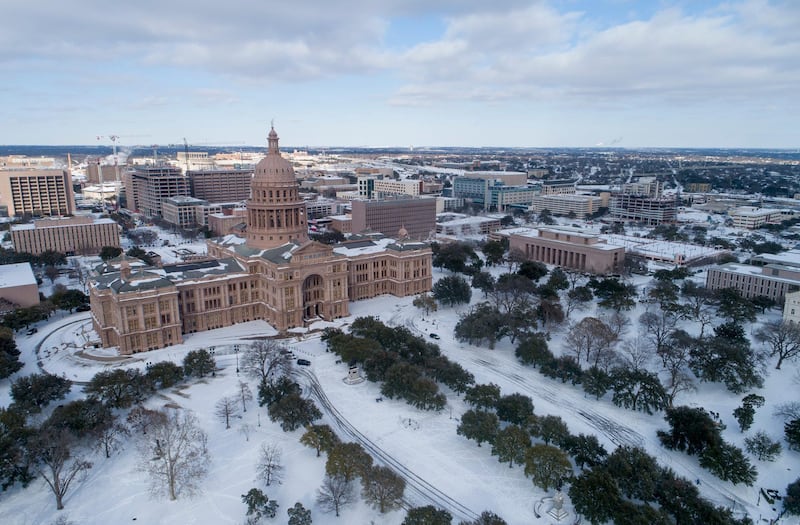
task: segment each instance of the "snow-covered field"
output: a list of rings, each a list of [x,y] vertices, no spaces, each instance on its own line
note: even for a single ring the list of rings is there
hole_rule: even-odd
[[[186,336],[184,344],[120,359],[110,351],[83,349],[94,338],[88,313],[58,316],[39,326],[38,334],[17,336],[25,368],[14,377],[36,372],[38,367],[77,382],[86,381],[106,367],[139,367],[161,360],[180,362],[189,349],[214,347],[219,370],[216,376],[160,393],[147,403],[152,409],[172,403],[195,412],[208,436],[212,465],[198,496],[171,502],[163,494],[151,495],[146,474],[137,470],[138,455],[131,441],[107,460],[100,452],[90,452],[94,465],[85,480],[75,484],[65,498],[65,510],[56,512],[54,497],[40,478],[24,489],[16,486],[0,494],[0,524],[49,525],[62,513],[79,525],[128,523],[217,525],[243,523],[245,508],[240,497],[252,487],[265,488],[257,482],[255,468],[261,443],[277,444],[283,452],[285,482],[264,491],[281,505],[274,523],[286,523],[286,509],[298,501],[312,511],[314,524],[399,524],[405,515],[402,510],[383,515],[362,502],[345,508],[340,518],[322,512],[314,500],[324,474],[324,459],[298,442],[303,430],[285,434],[254,401],[229,431],[214,415],[214,405],[220,399],[234,394],[239,380],[247,380],[255,393],[257,382],[237,373],[233,345],[276,332],[266,322],[257,322]],[[409,480],[406,498],[416,505],[434,504],[452,511],[455,523],[489,509],[499,514],[510,524],[550,524],[553,520],[534,516],[534,504],[548,495],[533,485],[520,468],[499,463],[485,444],[482,448],[456,434],[458,419],[467,409],[459,396],[446,390],[449,405],[440,414],[416,410],[401,401],[385,399],[381,403],[378,384],[345,385],[347,367],[326,351],[317,332],[299,332],[285,341],[297,357],[309,359],[312,364],[296,376],[312,396],[311,386],[319,386],[332,407],[319,403],[325,422],[335,428],[343,440],[361,440],[379,462],[389,465]],[[782,490],[800,475],[800,453],[785,449],[774,464],[751,459],[760,472],[758,482],[751,488],[720,481],[698,465],[697,458],[661,448],[655,430],[666,428],[662,413],[648,415],[615,407],[607,397],[600,401],[586,397],[579,388],[553,381],[516,362],[510,342],[501,340],[494,351],[457,342],[453,336],[454,326],[467,307],[441,309],[429,318],[411,304],[412,298],[383,297],[351,304],[351,317],[336,321],[335,326],[344,326],[357,316],[374,315],[390,325],[402,325],[425,337],[435,331],[444,354],[473,372],[478,383],[496,382],[505,394],[519,392],[531,396],[537,415],[554,414],[564,418],[572,433],[595,433],[608,450],[619,444],[642,445],[662,463],[688,479],[699,480],[701,493],[713,502],[749,514],[754,520],[774,518],[779,512],[758,497],[759,487]],[[768,366],[765,387],[757,392],[766,398],[766,405],[758,410],[750,433],[763,429],[773,438],[783,441],[782,421],[773,415],[774,405],[799,399],[798,365],[787,362],[780,372]],[[697,391],[680,396],[675,403],[703,407],[720,414],[726,440],[742,448],[744,437],[732,415],[741,400],[718,385],[700,383]],[[553,332],[550,348],[559,354],[565,333],[564,327]],[[0,406],[8,405],[10,379],[0,380]],[[640,304],[628,314],[633,322],[627,336],[635,336],[637,318],[645,309]],[[592,309],[573,314],[573,320],[597,313]],[[648,278],[637,277],[634,283],[640,288],[647,286]],[[75,385],[69,399],[82,396],[81,387]],[[473,303],[483,301],[483,293],[473,291]],[[793,517],[784,517],[780,523],[799,523]],[[188,246],[200,252],[204,245],[196,242]],[[435,279],[444,274],[435,269]]]

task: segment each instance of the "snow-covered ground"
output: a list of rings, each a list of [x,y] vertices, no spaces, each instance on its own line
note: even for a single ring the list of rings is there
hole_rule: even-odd
[[[286,471],[284,483],[264,491],[281,504],[275,523],[286,522],[286,509],[298,501],[312,510],[314,523],[400,524],[404,511],[382,515],[362,502],[345,509],[340,518],[322,512],[315,502],[315,493],[324,475],[324,459],[299,443],[300,431],[285,433],[267,418],[266,410],[253,403],[229,431],[213,414],[217,400],[235,393],[238,380],[247,380],[255,393],[257,382],[236,373],[235,344],[247,344],[252,337],[276,334],[269,324],[258,321],[186,336],[184,344],[120,359],[113,351],[89,348],[89,342],[96,340],[87,313],[68,315],[57,313],[32,336],[17,335],[26,366],[16,377],[43,369],[79,383],[89,380],[97,371],[110,367],[145,367],[146,363],[167,360],[180,362],[189,349],[213,348],[220,369],[216,376],[161,393],[147,403],[153,408],[174,404],[195,412],[208,435],[212,464],[198,497],[172,502],[149,493],[146,475],[136,469],[138,457],[132,441],[110,459],[92,451],[93,467],[85,481],[75,484],[65,499],[66,509],[57,513],[52,494],[40,478],[25,489],[16,486],[0,494],[0,524],[49,525],[62,513],[79,525],[132,522],[158,524],[242,524],[245,510],[240,496],[256,485],[255,467],[261,443],[274,443],[281,447]],[[379,462],[389,465],[408,479],[407,500],[416,505],[434,504],[452,511],[455,523],[488,509],[500,514],[511,524],[548,524],[553,520],[534,517],[534,504],[548,495],[533,485],[520,468],[499,463],[487,445],[480,447],[456,434],[458,419],[468,408],[458,396],[446,389],[448,407],[439,414],[416,410],[401,401],[385,399],[379,403],[380,389],[375,383],[344,384],[347,368],[325,349],[318,332],[298,330],[285,342],[297,357],[309,359],[313,365],[301,369],[298,378],[326,415],[323,421],[333,426],[344,440],[360,440]],[[560,415],[573,433],[595,433],[608,450],[622,443],[643,446],[661,462],[687,478],[701,481],[699,488],[707,499],[755,518],[774,518],[778,513],[758,497],[760,487],[782,490],[800,475],[800,453],[785,449],[776,463],[753,461],[759,471],[759,480],[752,488],[721,482],[698,465],[697,458],[661,448],[655,430],[666,428],[661,412],[651,416],[615,407],[607,397],[598,402],[578,388],[545,378],[534,369],[518,364],[509,340],[501,340],[494,351],[457,342],[453,336],[454,326],[467,307],[445,308],[428,317],[411,305],[412,298],[383,297],[351,304],[351,317],[336,321],[335,326],[345,326],[357,316],[374,315],[390,325],[402,325],[425,337],[435,331],[444,354],[473,372],[478,383],[494,382],[505,393],[520,392],[532,397],[536,413]],[[782,420],[773,416],[773,406],[800,398],[797,364],[786,363],[780,372],[768,367],[765,387],[756,392],[766,397],[766,405],[758,410],[750,433],[763,429],[774,439],[783,441]],[[697,391],[680,396],[675,403],[703,407],[720,414],[726,440],[742,448],[744,437],[731,413],[741,402],[719,385],[699,384]],[[188,240],[159,230],[158,246],[143,247],[160,254],[164,263],[179,262],[182,249],[205,254],[205,242]],[[49,296],[55,283],[81,288],[65,275],[52,282],[46,279],[40,290]],[[553,330],[549,348],[560,354],[566,326]],[[645,308],[640,304],[628,314],[633,323],[626,337],[636,336],[636,321]],[[10,379],[0,380],[0,406],[8,406]],[[99,265],[99,258],[75,258],[85,269]],[[649,284],[649,277],[636,276],[633,282],[640,291]],[[573,320],[597,313],[594,307],[573,313]],[[78,383],[68,399],[83,396]],[[484,300],[481,292],[473,291],[473,304]],[[780,523],[796,524],[800,521],[785,516]],[[497,274],[509,269],[505,267],[490,269]],[[699,328],[688,325],[687,330],[696,334]],[[435,280],[445,274],[434,269]],[[249,441],[242,428],[250,428]],[[311,329],[330,325],[322,322]]]
[[[208,435],[212,464],[199,496],[174,502],[149,493],[146,475],[136,469],[138,458],[133,443],[128,443],[110,459],[92,452],[93,466],[86,480],[75,484],[66,497],[64,514],[80,525],[132,522],[159,524],[242,524],[245,510],[240,496],[256,485],[255,467],[261,443],[274,443],[281,447],[286,471],[284,484],[267,488],[266,493],[281,504],[276,524],[286,520],[285,509],[299,501],[312,510],[314,523],[397,524],[403,520],[403,510],[383,515],[361,502],[345,509],[340,519],[322,512],[315,502],[315,492],[324,475],[324,459],[299,443],[300,431],[285,433],[268,419],[265,409],[252,404],[230,431],[213,415],[216,401],[235,392],[238,380],[247,380],[255,393],[256,382],[237,373],[233,344],[248,342],[248,338],[276,333],[266,322],[257,322],[186,336],[184,344],[120,359],[107,350],[83,349],[93,338],[88,313],[59,316],[40,326],[37,334],[17,338],[27,365],[20,375],[37,371],[37,357],[43,369],[81,383],[106,367],[145,367],[146,363],[167,360],[179,362],[189,349],[213,347],[220,370],[214,378],[190,382],[184,387],[160,393],[147,403],[153,408],[173,403],[195,412]],[[512,524],[549,524],[550,519],[534,517],[533,505],[547,494],[534,486],[519,467],[510,468],[490,455],[490,446],[479,447],[455,433],[459,418],[467,409],[460,397],[447,390],[448,407],[440,413],[419,411],[400,401],[386,399],[379,403],[379,385],[367,382],[351,386],[342,381],[348,370],[333,354],[326,353],[318,332],[299,332],[285,341],[298,357],[310,359],[312,365],[297,376],[309,395],[317,384],[333,409],[321,404],[327,422],[346,440],[360,440],[381,461],[409,478],[408,499],[416,505],[433,504],[450,509],[456,522],[490,508]],[[435,331],[444,354],[469,369],[480,383],[494,382],[507,394],[517,391],[532,397],[536,413],[561,415],[574,433],[595,433],[609,450],[618,444],[641,445],[680,475],[701,482],[700,491],[716,504],[730,506],[755,518],[774,518],[777,513],[757,497],[759,487],[782,490],[800,474],[800,454],[785,449],[776,463],[753,461],[760,471],[755,487],[736,486],[720,481],[699,466],[696,458],[661,448],[654,432],[666,426],[660,413],[652,416],[615,407],[607,398],[598,402],[585,396],[579,388],[553,381],[518,363],[507,339],[493,351],[456,342],[452,330],[466,307],[442,309],[427,318],[407,298],[383,297],[351,304],[351,317],[337,322],[342,327],[360,315],[376,315],[388,324],[405,326],[424,337]],[[16,486],[0,494],[0,524],[50,524],[58,515],[52,494],[40,478],[25,489]],[[766,430],[773,438],[782,439],[782,422],[771,414],[776,404],[798,399],[797,366],[788,362],[780,372],[769,368],[766,386],[758,392],[768,401],[758,412],[751,431]],[[700,384],[698,391],[679,398],[677,403],[704,407],[718,413],[727,428],[723,434],[726,440],[743,447],[743,437],[731,413],[741,402],[719,385]],[[9,379],[0,381],[0,406],[9,404]],[[565,329],[553,332],[550,347],[558,353],[565,334]],[[629,313],[633,322],[644,309],[640,305]],[[74,386],[70,398],[81,396],[80,386]],[[473,302],[482,301],[482,293],[474,291]],[[648,278],[637,277],[636,285],[644,286]],[[577,318],[595,313],[591,310],[572,315]],[[241,427],[252,429],[248,441]],[[785,517],[781,523],[798,523]]]

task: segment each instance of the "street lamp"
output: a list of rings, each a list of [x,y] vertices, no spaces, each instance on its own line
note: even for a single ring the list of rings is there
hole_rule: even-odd
[[[234,351],[236,358],[236,370],[237,376],[239,373],[239,364],[238,360],[239,346],[240,345],[236,344],[234,346]]]
[[[215,377],[216,365],[214,357],[215,355],[215,347],[211,346],[209,350],[210,355],[211,353],[212,358],[212,362],[214,362],[214,364],[212,370],[212,377]]]

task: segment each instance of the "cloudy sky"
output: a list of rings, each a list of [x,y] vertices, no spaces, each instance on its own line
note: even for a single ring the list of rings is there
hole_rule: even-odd
[[[97,144],[97,136],[120,135],[119,144],[214,143],[263,144],[272,118],[285,146],[504,146],[741,147],[800,148],[800,0],[565,0],[561,1],[513,0],[137,0],[130,2],[89,1],[1,0],[0,5],[0,144]]]

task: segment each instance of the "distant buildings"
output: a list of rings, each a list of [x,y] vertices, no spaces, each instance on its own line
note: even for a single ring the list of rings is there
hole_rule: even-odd
[[[585,272],[600,274],[612,273],[621,271],[625,255],[625,249],[621,246],[612,245],[607,243],[599,236],[570,229],[550,228],[539,228],[525,231],[518,231],[509,235],[509,250],[517,250],[525,255],[527,259]]]
[[[623,184],[620,190],[612,193],[609,206],[609,212],[612,218],[618,220],[640,222],[650,226],[677,222],[677,198],[673,195],[663,195],[660,182],[654,179],[643,180],[644,178],[638,182]]]
[[[10,231],[12,241],[17,252],[38,255],[49,250],[68,255],[97,255],[104,246],[119,247],[120,243],[119,227],[116,222],[110,219],[94,219],[90,217],[76,216],[72,217],[51,218],[35,220],[31,223],[12,226]]]
[[[71,176],[67,170],[53,169],[46,170],[0,170],[0,215],[11,216],[29,215],[38,217],[49,216],[69,215],[74,213],[74,199]]]
[[[462,199],[481,207],[486,211],[493,211],[504,212],[508,207],[517,206],[527,208],[531,203],[534,197],[539,193],[539,189],[527,185],[527,174],[514,172],[469,172],[464,175],[455,178],[453,182],[453,197]]]
[[[597,213],[604,204],[603,199],[599,196],[568,194],[550,194],[546,195],[534,196],[531,202],[531,210],[538,213],[545,209],[549,210],[552,214],[566,216],[572,214],[576,217],[583,218]]]
[[[746,229],[756,229],[768,224],[779,224],[783,221],[795,217],[795,212],[791,210],[766,208],[750,206],[744,206],[730,210],[729,215],[733,222],[734,227]]]

